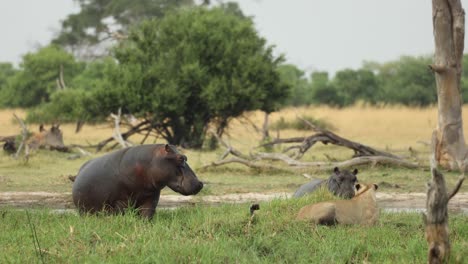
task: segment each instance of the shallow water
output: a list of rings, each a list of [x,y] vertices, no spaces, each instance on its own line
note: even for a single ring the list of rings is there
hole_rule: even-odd
[[[5,192],[0,194],[0,208],[15,208],[19,209],[36,208],[46,208],[50,209],[55,213],[77,213],[71,199],[71,193],[26,192]],[[158,209],[172,209],[184,206],[203,205],[215,206],[226,203],[251,203],[269,201],[276,198],[287,199],[291,198],[291,193],[272,193],[268,194],[262,193],[242,193],[240,194],[212,195],[198,196],[166,195],[162,195],[158,205]],[[378,206],[385,212],[425,212],[426,200],[426,195],[423,193],[378,193],[377,198]],[[458,193],[449,203],[449,212],[456,213],[468,214],[468,193]]]

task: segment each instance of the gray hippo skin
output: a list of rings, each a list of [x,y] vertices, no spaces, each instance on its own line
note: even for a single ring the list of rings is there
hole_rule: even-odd
[[[355,193],[355,185],[357,181],[357,176],[358,170],[354,169],[352,173],[346,170],[340,171],[338,167],[335,167],[333,172],[328,180],[315,179],[299,187],[294,194],[293,197],[297,198],[313,192],[314,191],[324,184],[325,184],[330,192],[337,196],[347,199],[354,197]]]
[[[203,184],[197,177],[187,163],[187,157],[179,153],[174,146],[161,144],[143,145],[119,150],[88,161],[81,167],[73,185],[72,191],[73,201],[80,213],[95,213],[101,211],[113,213],[121,213],[127,208],[131,206],[135,207],[141,216],[151,219],[153,216],[160,197],[160,190],[167,186],[173,190],[184,195],[195,195],[203,188]]]

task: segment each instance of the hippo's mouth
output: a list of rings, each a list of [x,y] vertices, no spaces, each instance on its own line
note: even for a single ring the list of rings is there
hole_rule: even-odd
[[[203,188],[203,183],[199,181],[198,183],[192,184],[187,188],[185,188],[183,182],[179,182],[174,186],[168,185],[168,187],[172,189],[172,190],[185,196],[191,195],[195,195],[199,193]]]

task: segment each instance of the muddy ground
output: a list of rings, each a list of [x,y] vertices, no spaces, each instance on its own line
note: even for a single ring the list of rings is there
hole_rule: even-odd
[[[292,193],[243,193],[241,194],[230,194],[215,196],[214,195],[200,196],[162,195],[159,201],[158,208],[172,208],[187,205],[201,204],[214,205],[224,203],[242,203],[267,201],[276,198],[290,198]],[[70,193],[32,192],[0,192],[0,208],[40,208],[63,209],[74,209]],[[426,193],[377,193],[377,199],[380,208],[390,211],[407,211],[405,210],[416,211],[423,210],[425,207]],[[453,212],[459,212],[468,213],[468,193],[458,193],[449,203],[449,210]]]

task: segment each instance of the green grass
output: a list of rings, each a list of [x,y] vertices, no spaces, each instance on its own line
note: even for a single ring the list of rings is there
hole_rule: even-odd
[[[140,219],[132,210],[125,215],[109,216],[80,216],[72,214],[59,214],[46,210],[30,210],[30,221],[26,211],[11,209],[0,209],[0,263],[38,263],[43,259],[44,263],[363,263],[423,263],[426,259],[427,244],[425,240],[421,216],[415,213],[382,213],[379,223],[372,227],[350,226],[324,227],[294,220],[299,208],[309,203],[331,198],[328,193],[322,191],[314,195],[299,199],[277,200],[261,203],[249,228],[249,204],[225,205],[214,207],[200,206],[186,207],[174,210],[159,210],[151,222]],[[468,262],[468,224],[467,217],[462,215],[451,215],[449,221],[452,246],[452,263],[462,263]],[[34,231],[41,251],[34,243]]]
[[[218,153],[190,151],[188,155],[190,164],[197,174],[208,185],[201,195],[218,195],[232,193],[261,192],[265,193],[282,192],[294,192],[300,185],[310,181],[301,174],[306,173],[315,178],[327,179],[331,172],[326,171],[318,172],[307,170],[297,172],[275,171],[261,171],[248,168],[242,165],[236,164],[202,170],[198,169],[212,160],[217,160]],[[42,150],[32,154],[27,164],[21,160],[15,160],[0,151],[0,192],[13,191],[71,192],[71,182],[67,179],[68,175],[76,175],[81,165],[91,157],[85,157],[75,160],[66,159],[71,154]],[[398,184],[400,188],[384,187],[378,190],[384,192],[425,192],[427,183],[430,179],[430,172],[419,169],[409,169],[380,166],[371,167],[365,166],[359,166],[358,180],[365,182]],[[449,189],[454,185],[459,175],[453,172],[444,172]],[[338,149],[332,149],[330,154],[335,156],[340,155]],[[468,192],[468,184],[464,184],[460,192]],[[174,194],[166,188],[162,194]],[[313,160],[314,156],[306,156],[308,160]],[[101,152],[93,156],[103,155]]]
[[[327,179],[331,172],[327,171],[315,172],[311,170],[306,170],[295,172],[259,170],[254,170],[238,164],[229,165],[201,170],[202,166],[216,159],[222,153],[221,149],[214,152],[191,151],[187,153],[191,167],[195,170],[199,178],[207,184],[206,189],[200,195],[218,195],[232,193],[261,192],[265,193],[282,192],[294,192],[300,185],[310,181],[301,174],[306,173],[315,178]],[[13,191],[71,192],[71,182],[67,179],[68,175],[76,175],[81,165],[92,157],[85,157],[75,160],[66,159],[71,154],[52,151],[41,150],[32,154],[27,164],[21,160],[16,160],[0,151],[0,192]],[[370,167],[366,166],[359,166],[358,180],[365,182],[398,184],[399,188],[384,187],[378,190],[384,192],[425,192],[427,183],[430,179],[430,172],[419,169],[409,169],[381,166]],[[317,146],[317,152],[322,153],[326,150],[331,156],[348,155],[343,153],[337,148],[331,147]],[[454,172],[443,172],[446,177],[447,185],[451,188],[457,180],[458,174]],[[321,158],[313,155],[321,155],[316,153],[312,155],[307,155],[303,160],[314,160]],[[461,192],[468,192],[468,184],[463,184]],[[174,194],[166,188],[162,194]],[[96,153],[93,158],[104,154]]]

